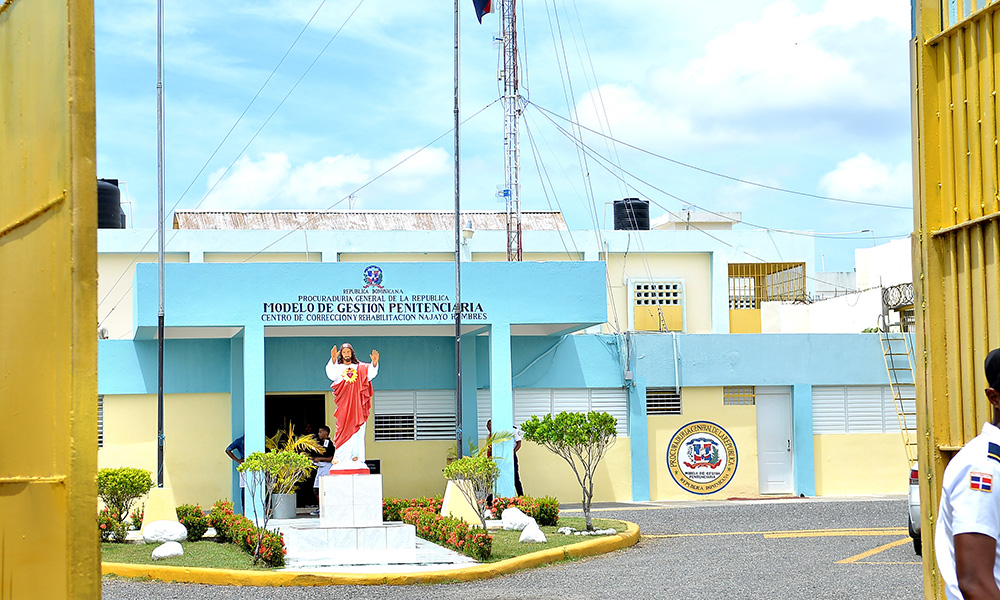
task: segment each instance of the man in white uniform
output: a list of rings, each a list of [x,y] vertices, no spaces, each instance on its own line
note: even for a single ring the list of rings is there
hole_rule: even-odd
[[[1000,483],[1000,371],[1000,349],[995,349],[988,354],[985,363],[985,373],[989,387],[984,391],[991,406],[991,422],[983,425],[982,432],[962,448],[950,461],[944,472],[942,493],[935,535],[935,549],[938,567],[946,587],[945,592],[948,599],[978,600],[982,598],[1000,600],[1000,548],[996,542],[1000,537],[1000,491],[995,490]]]

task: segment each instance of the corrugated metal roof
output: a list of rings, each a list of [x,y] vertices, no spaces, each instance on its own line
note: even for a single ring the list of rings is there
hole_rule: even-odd
[[[179,210],[174,212],[174,229],[197,230],[360,230],[429,231],[454,229],[454,211],[205,211]],[[472,230],[507,230],[507,216],[505,211],[463,211],[460,217],[465,228],[471,220]],[[522,230],[568,230],[560,212],[552,211],[522,211]]]

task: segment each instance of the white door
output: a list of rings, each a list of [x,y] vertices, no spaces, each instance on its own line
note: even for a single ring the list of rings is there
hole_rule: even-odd
[[[756,387],[756,401],[758,448],[759,489],[761,494],[788,494],[793,492],[792,461],[791,387]]]

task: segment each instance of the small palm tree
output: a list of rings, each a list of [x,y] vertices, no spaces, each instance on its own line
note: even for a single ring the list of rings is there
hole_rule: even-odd
[[[294,434],[294,424],[290,424],[288,430],[278,430],[273,436],[266,438],[265,443],[267,451],[272,452],[282,451],[308,455],[321,454],[324,450],[315,436],[309,434],[299,435]],[[276,474],[276,478],[274,486],[274,493],[285,494],[294,492],[297,484],[306,479],[315,467],[311,465],[307,468],[285,469],[279,470]]]

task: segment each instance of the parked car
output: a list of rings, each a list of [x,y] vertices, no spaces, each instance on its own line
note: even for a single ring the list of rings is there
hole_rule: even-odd
[[[922,555],[921,542],[920,498],[919,489],[919,474],[918,463],[914,462],[910,469],[908,497],[908,524],[909,534],[913,541],[915,553],[919,556]]]

